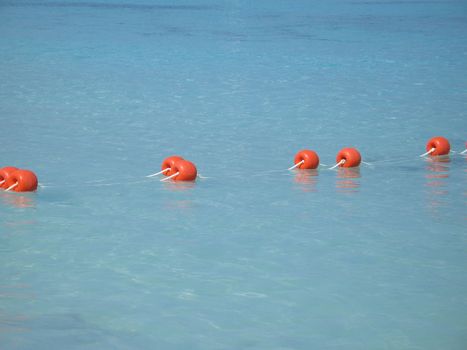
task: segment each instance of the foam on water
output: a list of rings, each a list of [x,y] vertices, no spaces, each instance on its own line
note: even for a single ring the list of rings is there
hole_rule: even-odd
[[[2,164],[34,169],[44,187],[32,194],[0,193],[0,344],[2,349],[383,349],[464,349],[467,342],[466,213],[467,158],[457,153],[436,161],[419,158],[429,137],[440,135],[447,137],[456,151],[462,151],[466,140],[467,72],[467,5],[465,1],[187,1],[179,3],[129,0],[125,1],[0,1],[0,123],[2,127]],[[340,148],[355,145],[370,165],[347,169],[288,172],[296,152],[306,147],[317,151],[322,162],[331,166]],[[177,153],[195,162],[204,178],[193,184],[162,183],[144,176],[158,171],[163,158]]]

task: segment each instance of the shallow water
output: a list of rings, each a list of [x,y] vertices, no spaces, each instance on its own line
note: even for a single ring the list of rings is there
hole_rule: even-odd
[[[1,166],[12,165],[35,170],[43,187],[33,194],[0,193],[0,348],[8,349],[464,349],[467,343],[466,212],[467,158],[457,153],[441,159],[421,159],[427,139],[441,134],[449,139],[455,152],[465,149],[467,97],[466,1],[270,1],[158,2],[132,0],[119,2],[49,1],[0,1],[0,118],[4,145]],[[303,148],[316,149],[323,163],[331,167],[339,148],[357,146],[367,163],[357,169],[287,172],[297,151]],[[195,162],[202,177],[192,184],[163,183],[143,177],[158,170],[164,157],[177,153]]]

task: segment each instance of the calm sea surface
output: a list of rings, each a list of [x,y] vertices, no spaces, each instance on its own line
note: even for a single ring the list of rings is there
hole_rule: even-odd
[[[291,350],[462,350],[467,348],[467,157],[460,154],[467,139],[467,1],[243,0],[152,1],[148,0],[68,1],[0,0],[0,105],[1,147],[0,167],[9,165],[34,170],[42,186],[35,194],[0,193],[0,350],[116,349],[121,350]],[[190,184],[164,183],[144,177],[159,170],[162,159],[176,153],[195,163],[202,178]],[[297,150],[306,148],[316,150],[325,166],[316,171],[287,171]],[[351,170],[328,170],[341,147],[358,147],[366,164]],[[443,159],[420,158],[429,138],[440,135],[448,138],[455,153]]]

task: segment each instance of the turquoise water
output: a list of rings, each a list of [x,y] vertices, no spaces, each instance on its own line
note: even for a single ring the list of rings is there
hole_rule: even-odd
[[[466,249],[467,157],[454,152],[447,159],[420,159],[428,139],[439,134],[450,139],[453,151],[463,151],[467,137],[467,1],[179,1],[0,1],[0,118],[3,146],[0,167],[10,165],[35,170],[42,186],[35,194],[0,193],[0,349],[278,349],[465,349],[467,345],[467,260]],[[163,158],[176,153],[195,162],[202,177],[193,184],[162,183],[144,176],[159,170]],[[304,148],[315,149],[326,166],[314,172],[287,172],[297,151]],[[340,148],[356,146],[367,163],[355,170],[328,170]]]

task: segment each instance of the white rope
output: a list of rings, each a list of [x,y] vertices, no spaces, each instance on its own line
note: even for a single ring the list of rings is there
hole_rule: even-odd
[[[160,181],[162,182],[167,181],[179,175],[180,173],[181,172],[176,172],[176,173],[172,175],[161,180]]]
[[[15,188],[19,183],[17,181],[16,183],[7,188],[5,191],[9,191]]]
[[[109,186],[125,184],[135,184],[144,183],[145,181],[138,177],[131,177],[128,179],[134,181],[116,182],[105,183],[105,179],[91,181],[78,184],[74,183],[66,184],[39,184],[39,187],[43,188],[58,187],[64,186],[69,187],[83,187],[83,185],[89,187],[94,187]],[[411,160],[405,157],[403,158],[381,160],[376,160],[370,163],[362,161],[362,164],[365,164],[369,166],[375,166],[375,164],[386,163],[399,163]],[[257,173],[249,176],[252,177],[281,172],[285,170],[271,170]],[[172,168],[166,168],[156,173],[144,176],[150,178],[164,173],[170,170]],[[336,165],[326,169],[332,170],[345,163],[345,159],[341,159]],[[176,173],[161,180],[160,181],[164,182],[172,179],[179,175],[179,172]],[[301,160],[301,161],[286,170],[292,170],[303,164],[306,160]],[[423,157],[435,151],[435,148],[432,148],[428,151],[418,157]],[[229,177],[244,177],[243,173],[239,174],[231,173]],[[4,191],[10,191],[16,187],[19,183],[15,183]],[[196,176],[201,179],[212,179],[212,177],[206,177],[199,174]],[[467,154],[467,149],[456,153],[463,155]],[[327,164],[320,163],[319,167],[327,167]],[[1,180],[0,185],[4,184],[7,180]]]
[[[6,182],[6,180],[2,180],[1,182],[0,180],[0,185],[1,185]]]
[[[287,169],[288,170],[292,170],[298,167],[306,161],[304,160],[302,160],[298,163],[297,163],[293,166]]]
[[[148,178],[152,177],[165,173],[165,172],[170,170],[172,168],[165,168],[167,169],[163,169],[163,170],[153,174],[145,176]]]
[[[420,155],[420,157],[423,157],[430,154],[435,151],[435,148],[431,148],[431,149],[423,154]]]
[[[336,164],[332,167],[328,169],[331,170],[345,163],[345,161],[347,160],[343,159],[341,160]]]

